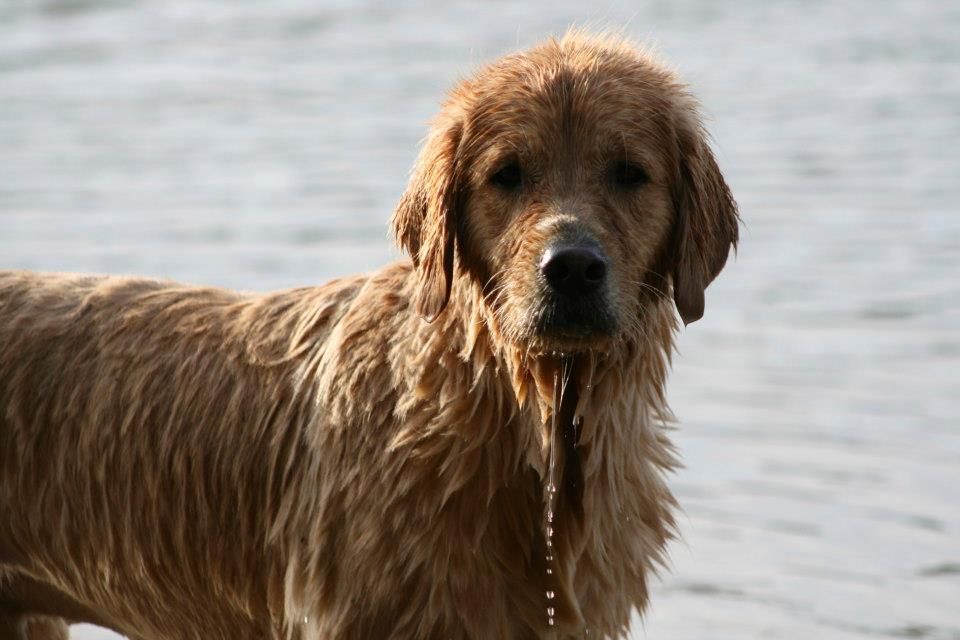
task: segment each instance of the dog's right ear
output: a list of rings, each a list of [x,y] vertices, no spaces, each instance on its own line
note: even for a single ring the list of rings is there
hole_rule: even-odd
[[[677,309],[685,325],[699,320],[703,315],[705,302],[704,291],[725,265],[730,249],[737,246],[739,221],[737,206],[712,154],[699,121],[692,111],[683,119],[677,136],[680,158],[674,196],[676,216],[674,259],[672,273],[674,297]]]
[[[414,301],[417,312],[429,322],[434,321],[445,308],[449,300],[453,277],[457,198],[459,180],[457,176],[457,151],[461,141],[463,127],[461,121],[442,114],[435,122],[414,166],[408,186],[393,215],[392,228],[396,241],[410,256],[416,268],[418,283]]]

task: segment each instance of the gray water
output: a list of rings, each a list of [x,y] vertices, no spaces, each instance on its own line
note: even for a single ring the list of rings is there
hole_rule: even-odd
[[[706,318],[683,333],[669,389],[681,424],[675,436],[687,466],[672,479],[682,504],[682,541],[672,545],[673,567],[656,586],[650,614],[632,627],[635,639],[781,639],[960,638],[960,38],[960,2],[789,2],[678,0],[586,6],[569,0],[544,4],[417,2],[137,2],[0,0],[0,266],[139,274],[248,289],[268,289],[322,282],[334,276],[372,268],[395,257],[384,230],[428,121],[444,89],[478,63],[562,30],[572,23],[617,27],[658,47],[693,85],[705,105],[721,165],[740,203],[745,224],[739,257],[709,290]],[[80,639],[113,637],[92,627],[77,627]]]

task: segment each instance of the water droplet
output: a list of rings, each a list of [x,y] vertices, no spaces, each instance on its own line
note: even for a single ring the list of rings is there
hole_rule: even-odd
[[[548,539],[546,543],[546,545],[548,548],[552,547],[552,541]]]
[[[548,522],[550,522],[552,523],[554,518],[554,514],[552,510],[550,511],[548,511],[547,518]]]
[[[548,527],[547,530],[547,536],[551,538],[554,532],[554,531],[552,527]]]
[[[551,618],[548,618],[548,625],[550,626],[554,626],[554,620],[551,616]]]
[[[551,568],[547,568],[546,571],[547,575],[552,575],[553,572]]]
[[[549,607],[548,606],[547,611],[548,616],[553,617],[555,614],[555,608],[553,607]]]
[[[546,591],[546,595],[547,599],[552,600],[555,596],[555,592],[551,590],[547,590],[549,591]]]

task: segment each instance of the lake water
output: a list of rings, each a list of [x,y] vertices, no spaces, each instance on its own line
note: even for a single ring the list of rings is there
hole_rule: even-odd
[[[268,289],[315,283],[394,259],[385,228],[429,119],[446,87],[476,64],[576,24],[620,27],[639,39],[654,41],[703,98],[721,165],[741,205],[744,225],[740,255],[709,290],[706,318],[683,333],[669,392],[682,423],[675,436],[687,466],[672,480],[683,506],[682,540],[672,546],[673,567],[656,588],[650,613],[633,625],[634,639],[960,639],[960,100],[960,2],[821,2],[672,0],[595,5],[567,0],[545,4],[418,2],[133,2],[6,0],[0,4],[0,266],[140,274],[249,289]],[[85,625],[74,634],[88,640],[115,636]]]

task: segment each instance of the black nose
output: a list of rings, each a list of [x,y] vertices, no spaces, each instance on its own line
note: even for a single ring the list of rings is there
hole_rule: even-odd
[[[607,272],[607,259],[595,248],[582,246],[561,246],[548,248],[540,261],[540,269],[552,289],[561,294],[587,294],[600,288],[605,280]]]

